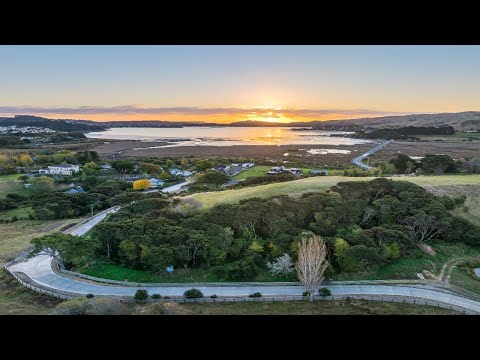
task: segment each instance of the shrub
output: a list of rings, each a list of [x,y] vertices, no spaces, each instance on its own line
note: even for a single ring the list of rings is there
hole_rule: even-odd
[[[220,278],[225,278],[229,280],[234,280],[247,281],[252,279],[257,273],[257,267],[252,256],[243,259],[220,266],[217,266],[212,269],[213,274]]]
[[[154,294],[150,297],[153,299],[161,299],[161,295],[159,294]]]
[[[262,294],[260,292],[256,292],[254,293],[249,295],[249,297],[254,298],[258,298],[262,297]]]
[[[211,298],[217,298],[217,296],[218,295],[214,294],[209,297]]]
[[[164,299],[170,299],[170,297],[168,296],[164,296]]]
[[[87,298],[93,298],[94,296],[94,295],[90,293],[91,294],[87,294],[86,297]]]
[[[310,295],[311,295],[309,291],[304,291],[302,294],[302,296],[306,297],[310,297]]]
[[[203,297],[203,293],[199,290],[194,288],[186,291],[185,290],[184,297],[187,298],[201,298]]]
[[[87,299],[83,298],[77,298],[75,299],[69,300],[59,304],[55,309],[55,313],[59,315],[85,315],[91,307],[91,305]]]
[[[332,295],[331,290],[325,287],[323,287],[318,290],[319,295],[323,297],[330,296]]]
[[[146,290],[141,289],[137,290],[134,297],[136,301],[145,301],[148,297],[148,291]]]

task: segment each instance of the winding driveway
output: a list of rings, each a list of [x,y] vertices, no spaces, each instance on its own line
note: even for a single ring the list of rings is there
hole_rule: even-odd
[[[364,153],[352,159],[351,162],[356,165],[364,169],[368,170],[374,168],[371,166],[367,165],[362,162],[362,160],[380,150],[385,146],[391,143],[394,140],[389,140],[383,142],[375,147]]]

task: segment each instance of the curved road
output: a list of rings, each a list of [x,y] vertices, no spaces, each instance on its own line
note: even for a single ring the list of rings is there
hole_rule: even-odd
[[[53,271],[51,262],[52,258],[48,255],[38,255],[24,262],[18,263],[10,267],[11,271],[23,273],[36,283],[48,288],[76,294],[88,294],[112,296],[133,296],[138,289],[145,289],[151,294],[157,293],[163,296],[183,296],[184,292],[192,287],[192,285],[181,284],[152,287],[116,286],[87,282],[82,279],[63,276]],[[327,285],[334,296],[345,295],[361,295],[398,296],[420,298],[427,300],[433,300],[468,309],[480,314],[480,302],[475,301],[446,291],[431,285],[357,285],[336,283]],[[253,285],[245,284],[232,286],[204,285],[198,284],[194,286],[201,290],[206,297],[215,294],[219,296],[247,296],[254,292],[260,292],[265,296],[275,296],[302,295],[304,288],[298,285]]]
[[[374,167],[364,164],[362,160],[380,150],[385,146],[391,143],[394,140],[389,140],[384,142],[383,142],[375,147],[364,153],[352,159],[351,162],[356,165],[367,170],[371,169]]]

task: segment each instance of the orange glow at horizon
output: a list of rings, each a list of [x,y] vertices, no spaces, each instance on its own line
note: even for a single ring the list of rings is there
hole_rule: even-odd
[[[160,113],[156,114],[134,113],[101,113],[97,114],[93,113],[62,114],[56,113],[36,113],[31,115],[44,117],[52,119],[64,119],[89,120],[98,122],[107,121],[154,121],[187,122],[205,122],[225,124],[242,121],[260,121],[276,123],[340,120],[365,117],[373,117],[372,114],[365,113],[365,114],[358,113],[352,114],[332,111],[321,115],[317,114],[301,112],[296,113],[294,109],[268,107],[256,107],[245,110],[241,109],[236,113],[222,113],[221,109],[216,113],[204,114],[186,113],[182,114],[178,113]],[[380,113],[375,116],[386,116]],[[14,114],[1,116],[13,116]],[[25,114],[29,113],[26,110]]]

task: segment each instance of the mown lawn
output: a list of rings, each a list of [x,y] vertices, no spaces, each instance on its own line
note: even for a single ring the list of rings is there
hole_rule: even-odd
[[[267,166],[259,165],[248,169],[238,174],[231,179],[238,180],[243,180],[251,177],[255,177],[262,176],[266,175],[266,172],[269,171],[272,166]],[[345,170],[328,170],[329,174],[332,175],[343,175],[344,171]],[[305,168],[301,167],[300,169],[302,169],[304,173],[304,174],[308,174],[311,169],[312,171],[312,168]]]
[[[326,190],[340,182],[347,181],[366,181],[373,180],[375,177],[353,177],[331,176],[320,176],[285,182],[255,186],[238,189],[233,189],[219,192],[197,193],[190,196],[200,202],[203,208],[208,208],[221,203],[237,203],[241,200],[253,197],[259,197],[263,198],[280,195],[291,194],[299,194],[310,191],[319,191]],[[396,181],[409,181],[421,186],[438,185],[480,185],[480,175],[445,175],[442,176],[395,177],[391,178]]]
[[[0,271],[0,315],[38,315],[51,314],[55,306],[59,304],[61,300],[45,295],[38,294],[22,286],[9,274],[2,268]]]
[[[264,166],[258,165],[260,166],[255,166],[244,171],[243,171],[231,178],[237,180],[243,180],[252,177],[254,177],[266,175],[266,172],[272,167],[270,166]]]
[[[207,269],[175,269],[174,273],[161,275],[142,270],[131,269],[115,264],[100,263],[88,267],[75,269],[75,271],[88,275],[113,280],[148,283],[158,283],[173,282],[178,283],[201,282],[229,282],[225,279],[220,279],[211,274]],[[260,269],[259,273],[253,281],[266,282],[279,280],[275,278],[265,269]]]
[[[11,174],[7,175],[1,175],[0,178],[0,182],[9,181],[14,181],[18,179],[22,174]]]
[[[191,313],[201,315],[450,315],[457,314],[451,310],[421,305],[360,300],[351,300],[349,301],[319,301],[315,303],[304,301],[280,302],[266,303],[258,302],[226,303],[195,303],[181,304],[180,306],[189,310]]]

